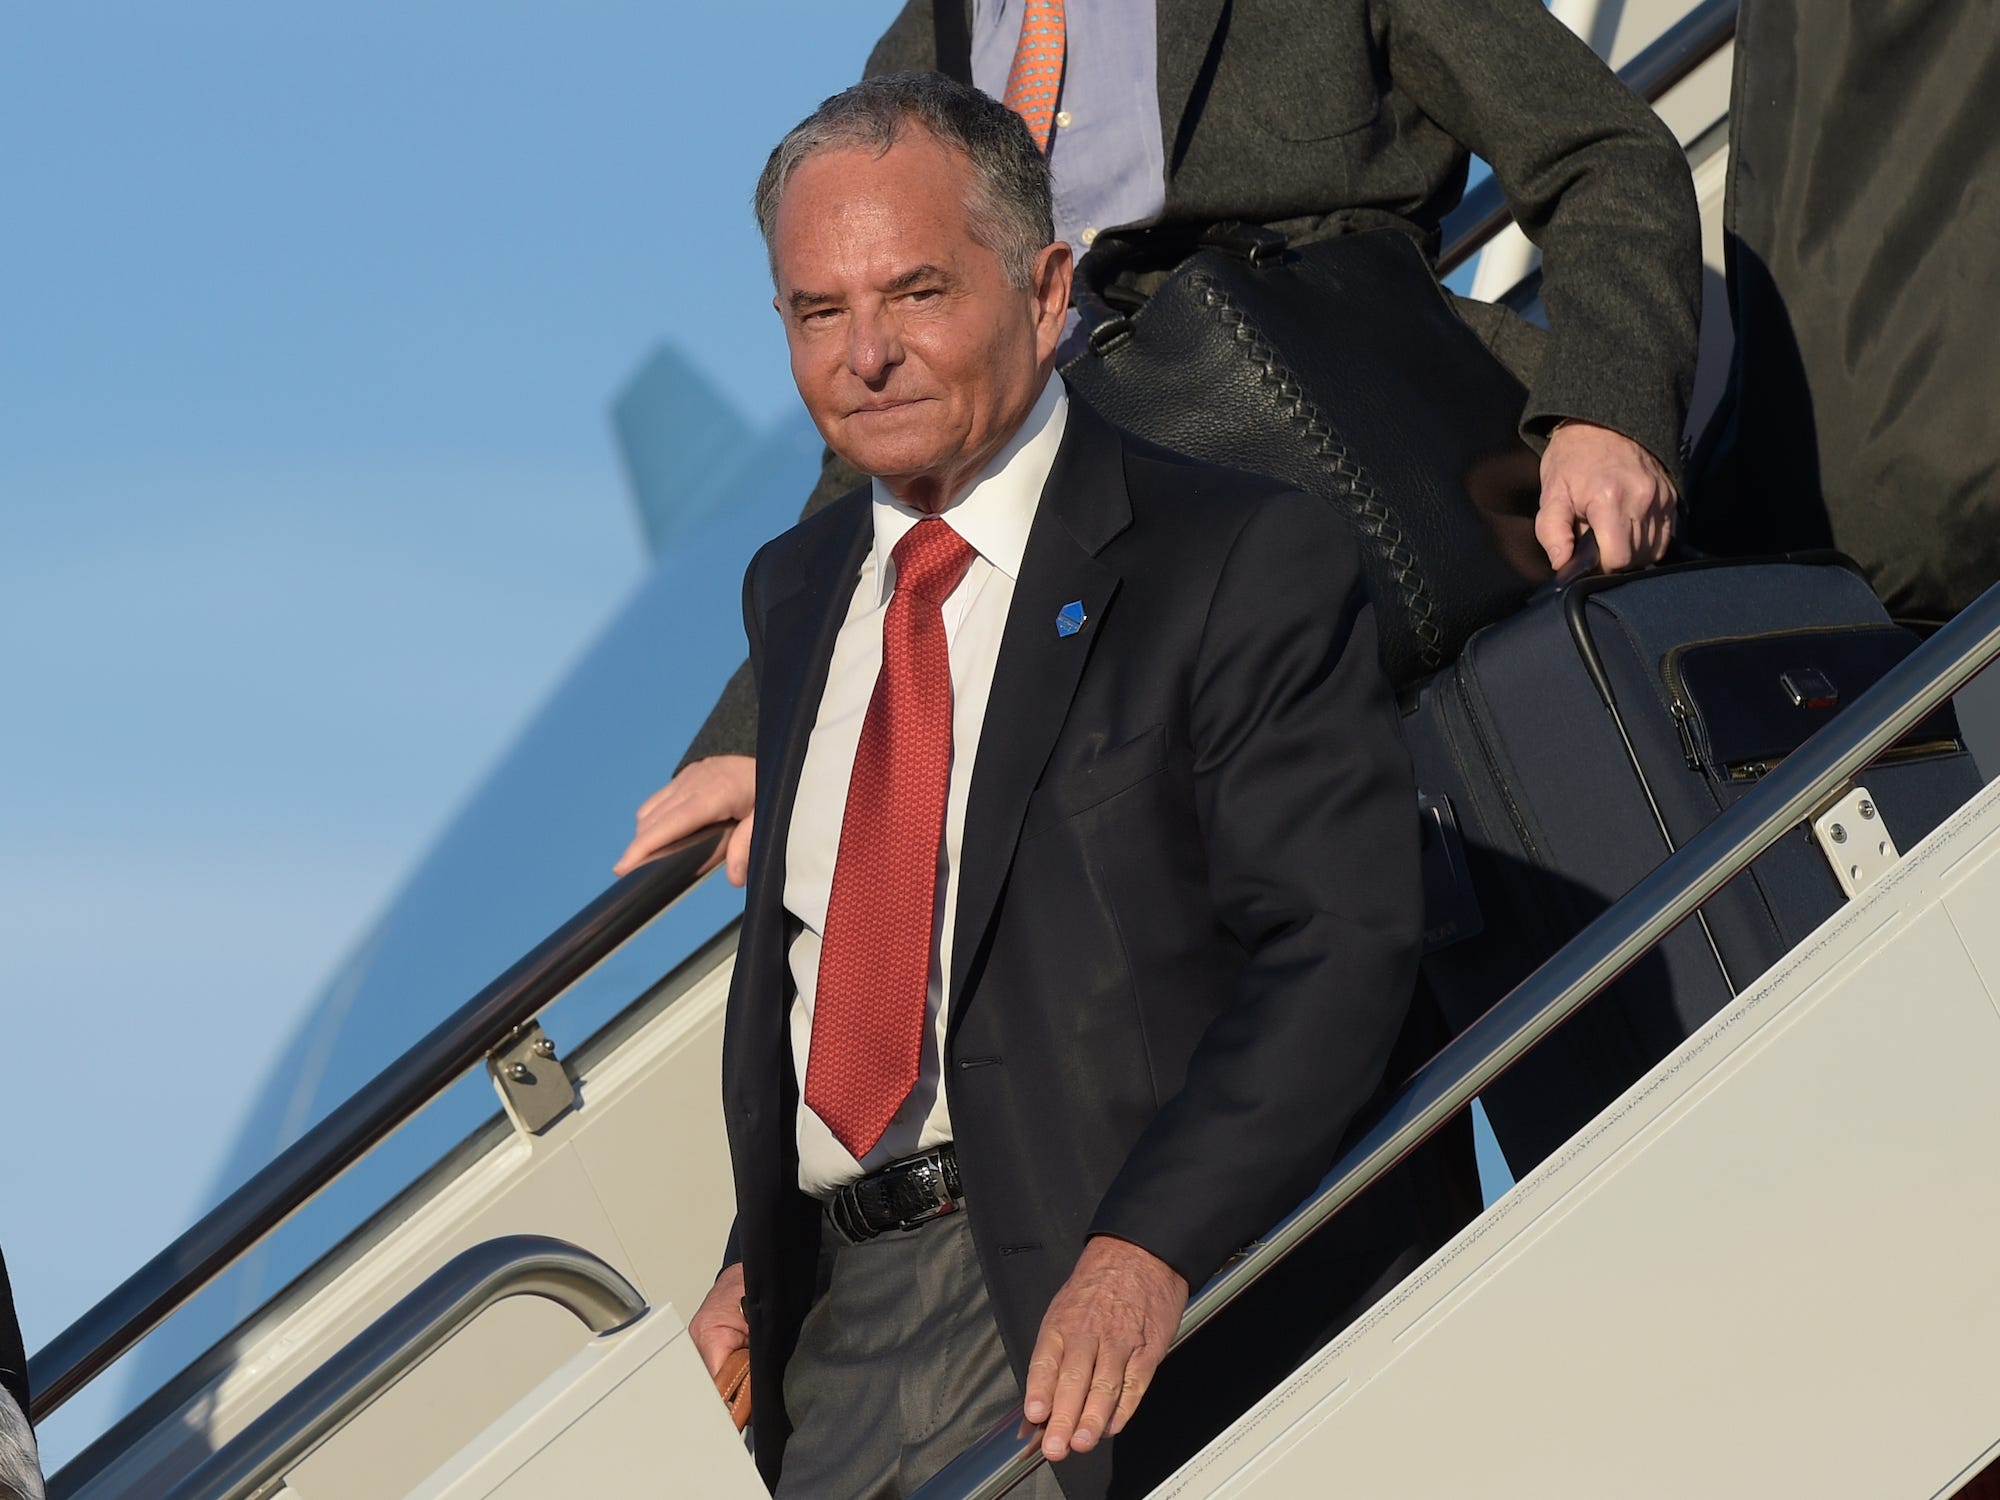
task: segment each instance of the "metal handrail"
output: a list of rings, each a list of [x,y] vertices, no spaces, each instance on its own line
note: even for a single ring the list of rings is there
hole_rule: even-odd
[[[618,1330],[648,1312],[646,1301],[624,1276],[595,1255],[563,1240],[521,1233],[492,1239],[461,1252],[370,1324],[350,1342],[175,1484],[162,1500],[254,1500],[269,1493],[295,1467],[474,1318],[498,1301],[532,1294],[566,1308],[599,1337]]]
[[[1173,1344],[1179,1345],[1339,1210],[1433,1133],[1560,1023],[1594,998],[1677,924],[1798,824],[1835,799],[1852,777],[2000,655],[2000,584],[1988,590],[1766,776],[1751,792],[1679,849],[1413,1075],[1384,1115],[1338,1162],[1309,1199],[1190,1299]],[[1040,1436],[1029,1431],[1019,1407],[912,1496],[912,1500],[995,1500],[1041,1463]]]
[[[1737,27],[1739,0],[1703,0],[1617,72],[1621,81],[1649,105],[1657,104],[1664,95],[1733,38]],[[1479,251],[1512,220],[1511,211],[1497,180],[1489,176],[1468,192],[1444,220],[1436,272],[1445,276]]]
[[[38,1424],[309,1200],[691,888],[712,859],[728,829],[718,826],[701,831],[613,885],[364,1085],[33,1356],[29,1371],[33,1418]]]

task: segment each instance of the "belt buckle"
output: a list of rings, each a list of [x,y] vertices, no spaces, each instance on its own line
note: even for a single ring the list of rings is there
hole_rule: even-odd
[[[935,1149],[909,1165],[913,1174],[920,1174],[936,1201],[929,1207],[915,1214],[898,1219],[896,1227],[901,1231],[907,1232],[935,1219],[957,1211],[958,1204],[949,1194],[944,1178],[941,1154]]]

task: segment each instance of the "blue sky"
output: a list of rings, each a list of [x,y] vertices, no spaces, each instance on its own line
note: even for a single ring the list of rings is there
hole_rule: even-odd
[[[10,8],[0,24],[0,171],[7,223],[0,250],[0,989],[12,1043],[9,1179],[0,1228],[33,1349],[189,1222],[274,1052],[306,1004],[520,726],[638,580],[644,559],[607,422],[609,399],[659,339],[674,338],[758,424],[789,408],[792,396],[746,196],[766,149],[814,101],[852,79],[895,4],[434,3],[316,8],[189,0]],[[59,1455],[102,1409],[89,1392],[49,1439]]]

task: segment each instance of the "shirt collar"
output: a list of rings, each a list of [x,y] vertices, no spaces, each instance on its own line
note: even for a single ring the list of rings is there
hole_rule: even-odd
[[[1021,426],[967,488],[939,514],[986,561],[1012,579],[1017,579],[1032,524],[1066,426],[1068,398],[1061,377],[1052,374]],[[872,481],[874,539],[872,553],[877,606],[885,604],[892,591],[891,555],[896,544],[924,515],[895,499],[879,479]]]

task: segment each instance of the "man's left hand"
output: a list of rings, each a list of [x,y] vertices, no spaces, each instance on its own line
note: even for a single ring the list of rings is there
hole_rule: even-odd
[[[1101,1436],[1118,1434],[1128,1422],[1179,1327],[1189,1293],[1188,1284],[1163,1261],[1133,1243],[1107,1236],[1091,1237],[1070,1276],[1046,1312],[1028,1368],[1023,1414],[1030,1423],[1044,1424],[1043,1453],[1051,1462],[1095,1447]]]
[[[1596,541],[1598,563],[1607,573],[1656,562],[1664,555],[1672,534],[1677,493],[1663,465],[1642,446],[1617,431],[1573,419],[1560,425],[1549,438],[1540,467],[1542,491],[1535,533],[1560,577],[1577,556],[1580,538],[1586,533]]]

